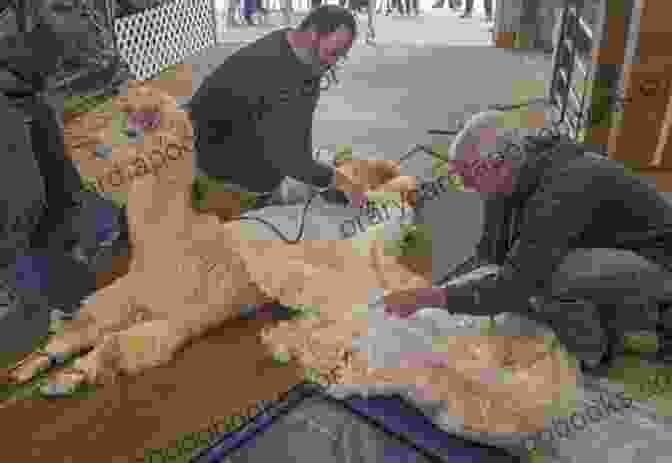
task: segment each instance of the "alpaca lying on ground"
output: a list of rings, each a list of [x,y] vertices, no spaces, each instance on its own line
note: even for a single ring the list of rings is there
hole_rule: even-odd
[[[241,306],[276,301],[287,306],[319,306],[320,318],[284,322],[260,332],[263,342],[273,351],[284,351],[305,365],[326,374],[341,365],[338,381],[352,384],[372,382],[429,385],[441,399],[446,400],[453,416],[462,417],[467,429],[510,432],[540,430],[549,404],[557,401],[562,388],[575,380],[575,369],[563,363],[558,353],[547,352],[543,338],[491,336],[455,336],[443,341],[450,345],[439,366],[409,365],[386,369],[372,369],[364,352],[353,352],[353,338],[371,335],[367,312],[371,289],[382,288],[391,292],[431,286],[431,254],[414,268],[385,253],[382,240],[372,240],[364,252],[355,246],[356,240],[312,240],[290,245],[278,240],[253,240],[244,222],[221,222],[215,215],[196,212],[192,207],[193,151],[187,149],[182,156],[173,156],[161,168],[139,175],[120,187],[128,193],[127,203],[132,255],[129,272],[95,294],[94,298],[81,309],[78,319],[66,323],[63,332],[53,337],[41,353],[34,353],[10,372],[11,381],[26,382],[51,363],[48,355],[65,356],[87,352],[71,368],[56,370],[49,382],[68,388],[85,382],[101,383],[168,363],[187,342],[198,339],[210,329],[239,316]],[[366,162],[356,161],[338,167],[370,189],[398,191],[411,204],[413,179],[403,177],[393,168],[389,179],[373,178]],[[511,373],[508,381],[493,380],[490,376],[504,368]],[[148,132],[144,142],[149,144],[158,133]],[[103,173],[100,162],[90,162]]]
[[[181,156],[169,156],[171,161],[142,175],[129,163],[127,181],[119,187],[127,193],[127,208],[132,255],[129,272],[95,294],[93,300],[82,307],[77,319],[67,323],[63,332],[53,337],[42,352],[35,352],[9,373],[13,381],[24,382],[49,365],[49,355],[67,356],[93,349],[75,362],[73,368],[61,370],[53,379],[58,384],[76,385],[82,382],[101,383],[120,374],[134,374],[169,361],[186,342],[199,337],[209,329],[238,316],[241,306],[276,301],[285,305],[312,304],[325,297],[334,300],[333,288],[352,285],[353,273],[363,273],[365,285],[376,288],[378,282],[367,258],[355,252],[348,241],[305,241],[293,246],[277,241],[255,241],[248,238],[242,222],[221,223],[214,215],[197,213],[192,207],[193,150],[184,151]],[[153,146],[152,141],[172,126],[166,122],[177,109],[163,98],[152,109],[161,111],[161,124],[145,134],[144,148]],[[153,93],[134,85],[128,92],[134,97],[125,98],[122,107],[128,112],[144,110]],[[372,178],[364,163],[354,160],[345,168],[351,176],[372,189],[380,186],[380,179]],[[141,148],[115,145],[112,154],[120,164],[144,153]],[[340,307],[346,308],[367,301],[366,291],[358,295],[354,292],[340,299]],[[385,185],[393,190],[408,186],[409,178],[396,177]],[[80,159],[91,164],[88,171],[104,172],[103,163],[89,156]],[[303,294],[311,284],[323,293]],[[181,132],[168,130],[167,137],[179,138]],[[174,145],[187,146],[178,139]],[[99,129],[104,133],[109,127]]]

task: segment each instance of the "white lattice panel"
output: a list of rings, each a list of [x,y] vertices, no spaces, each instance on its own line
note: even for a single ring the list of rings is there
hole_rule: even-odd
[[[175,0],[139,13],[115,20],[114,27],[118,47],[122,56],[128,63],[131,71],[137,80],[143,81],[153,77],[166,67],[183,62],[185,58],[215,45],[215,32],[212,0]]]

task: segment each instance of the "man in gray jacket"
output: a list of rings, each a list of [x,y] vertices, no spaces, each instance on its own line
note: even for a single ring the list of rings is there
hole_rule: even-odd
[[[476,253],[479,264],[496,264],[500,268],[495,277],[416,293],[391,295],[386,300],[388,311],[406,317],[422,306],[442,306],[452,312],[483,316],[506,312],[517,312],[550,326],[570,352],[574,353],[587,371],[607,365],[620,346],[625,331],[658,330],[661,357],[670,354],[669,337],[672,332],[672,221],[672,204],[652,187],[629,173],[617,162],[590,152],[563,136],[520,136],[520,130],[506,130],[504,113],[494,111],[477,114],[465,127],[451,147],[451,155],[466,182],[484,196],[484,232]]]

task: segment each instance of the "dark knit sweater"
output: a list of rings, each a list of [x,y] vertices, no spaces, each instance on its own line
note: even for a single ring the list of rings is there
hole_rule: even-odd
[[[320,94],[319,79],[312,74],[309,66],[298,59],[288,42],[286,28],[268,34],[259,40],[237,51],[206,78],[190,102],[189,109],[195,129],[197,165],[207,175],[239,185],[253,192],[267,192],[273,190],[287,177],[320,187],[327,187],[332,180],[333,168],[313,160],[311,135],[314,111]]]

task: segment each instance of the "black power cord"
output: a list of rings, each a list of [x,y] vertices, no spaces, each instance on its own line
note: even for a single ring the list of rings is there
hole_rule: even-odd
[[[270,228],[275,233],[287,244],[296,244],[302,240],[305,226],[305,219],[310,205],[316,196],[326,193],[330,189],[325,188],[314,191],[305,204],[303,210],[297,236],[295,239],[291,239],[286,236],[272,223],[264,219],[247,215],[236,216],[230,219],[230,221],[256,221],[264,224]],[[443,161],[447,161],[444,157],[433,151],[430,146],[422,145],[417,145],[400,158],[398,162],[402,164],[411,157],[420,152],[424,152],[434,157]]]

